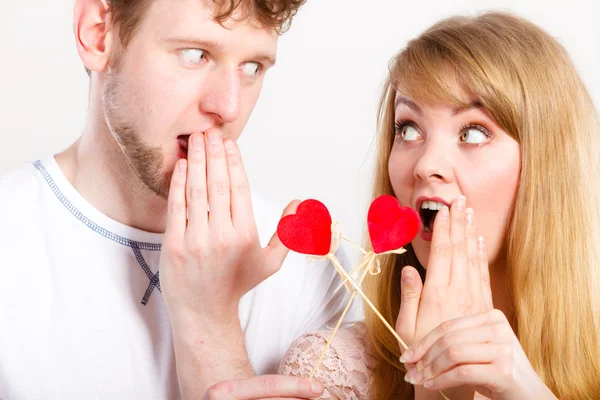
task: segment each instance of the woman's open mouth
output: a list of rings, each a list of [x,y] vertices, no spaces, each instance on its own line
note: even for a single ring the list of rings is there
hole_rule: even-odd
[[[444,202],[433,200],[425,200],[421,202],[419,209],[419,215],[421,219],[423,227],[420,235],[423,240],[427,241],[431,241],[432,239],[433,230],[435,219],[439,211],[445,206],[448,205]]]
[[[445,204],[435,201],[423,201],[420,208],[419,212],[424,228],[429,232],[433,232],[433,225],[438,211],[442,209]]]

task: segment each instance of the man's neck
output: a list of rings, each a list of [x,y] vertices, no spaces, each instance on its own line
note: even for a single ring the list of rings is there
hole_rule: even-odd
[[[149,190],[136,175],[110,132],[106,123],[100,102],[99,94],[91,93],[87,120],[84,132],[78,140],[66,150],[56,156],[56,160],[63,173],[76,190],[91,204],[102,213],[123,224],[146,231],[160,233],[164,232],[167,206],[166,201]]]

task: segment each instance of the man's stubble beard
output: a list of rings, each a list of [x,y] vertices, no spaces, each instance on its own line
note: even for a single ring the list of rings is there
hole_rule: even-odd
[[[122,98],[120,92],[121,87],[117,70],[113,68],[108,73],[102,91],[102,105],[107,126],[126,160],[127,166],[143,184],[147,188],[156,195],[164,199],[168,198],[171,174],[163,171],[164,156],[161,148],[147,145],[142,140],[132,121],[128,120],[126,103]]]

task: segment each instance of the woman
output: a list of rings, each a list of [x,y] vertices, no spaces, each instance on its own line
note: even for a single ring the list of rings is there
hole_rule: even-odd
[[[589,95],[564,49],[544,31],[523,19],[503,13],[489,13],[474,18],[456,17],[441,21],[415,39],[392,60],[379,111],[379,142],[373,195],[394,194],[402,205],[419,209],[424,227],[403,255],[385,256],[380,275],[368,277],[364,287],[367,295],[410,348],[402,355],[397,340],[368,308],[366,321],[340,330],[316,375],[327,386],[323,398],[438,399],[440,389],[452,400],[486,397],[494,399],[600,399],[600,256],[599,209],[600,133],[598,119]],[[293,344],[280,367],[283,374],[308,376],[329,334],[323,332],[303,336]]]

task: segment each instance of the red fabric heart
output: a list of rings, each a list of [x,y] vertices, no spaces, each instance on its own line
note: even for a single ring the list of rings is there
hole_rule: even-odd
[[[324,204],[316,200],[309,199],[302,202],[298,207],[296,213],[286,216],[280,220],[277,230],[278,235],[283,244],[289,249],[299,253],[311,255],[318,255],[323,256],[328,254],[330,250],[331,244],[332,233],[331,229],[332,221],[329,211]]]
[[[374,200],[370,207],[368,214],[368,228],[374,252],[378,254],[388,251],[398,249],[409,243],[415,238],[418,233],[420,225],[420,218],[418,213],[413,209],[409,207],[401,207],[399,203],[395,197],[388,195],[383,195]]]

